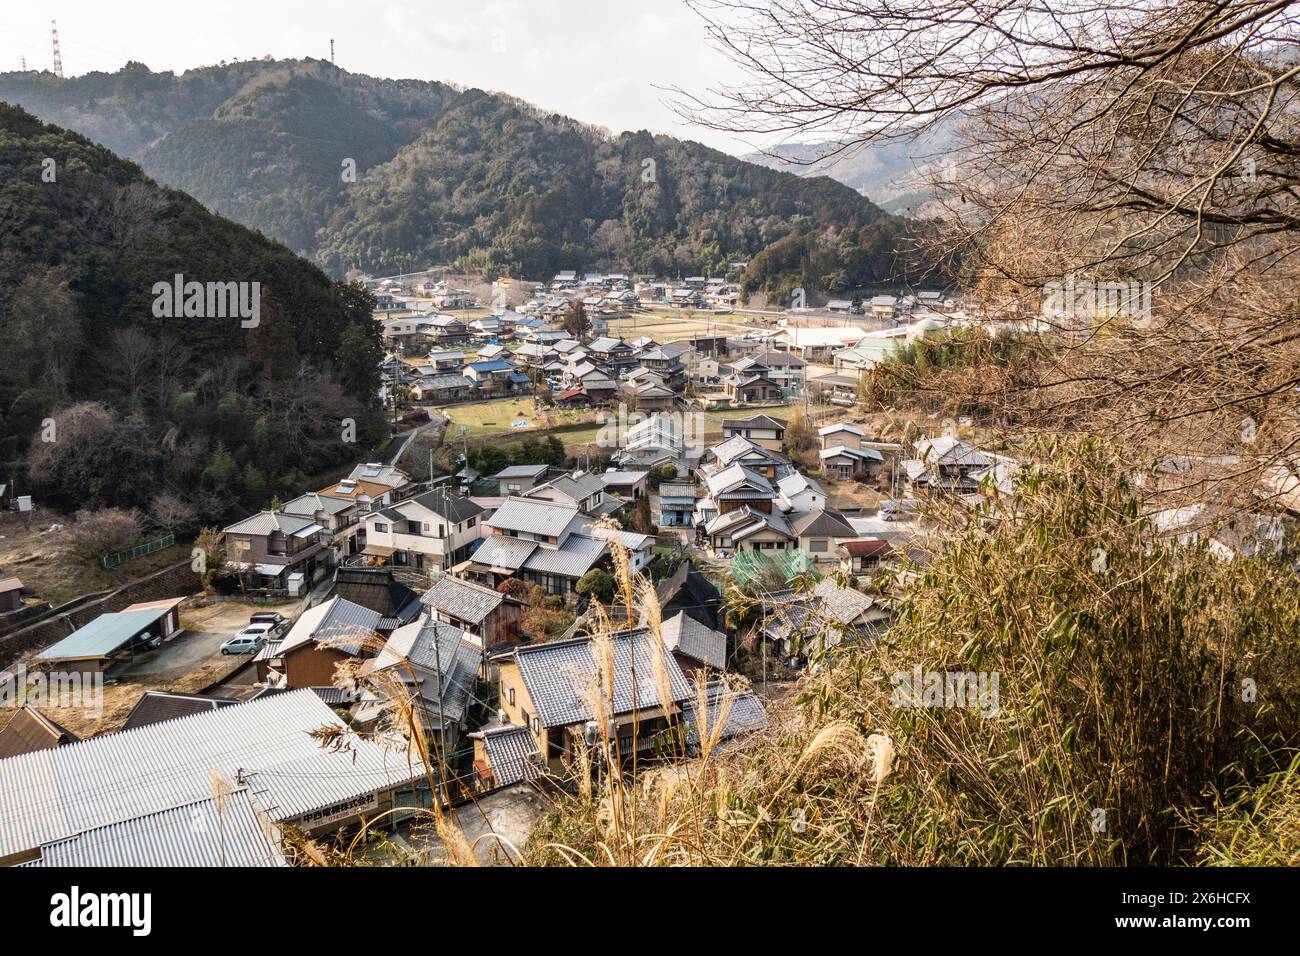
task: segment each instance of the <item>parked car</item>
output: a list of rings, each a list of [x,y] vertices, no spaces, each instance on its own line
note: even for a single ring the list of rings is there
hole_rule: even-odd
[[[223,655],[236,654],[255,653],[264,645],[275,628],[271,623],[262,622],[251,624],[220,645],[220,651]]]
[[[250,617],[250,624],[263,623],[268,623],[277,627],[289,622],[287,618],[277,612],[264,611],[266,612],[255,612]]]

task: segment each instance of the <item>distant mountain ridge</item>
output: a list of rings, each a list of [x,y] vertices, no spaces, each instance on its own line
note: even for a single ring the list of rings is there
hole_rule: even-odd
[[[610,134],[504,95],[424,81],[378,79],[344,71],[324,61],[239,62],[176,74],[151,72],[141,64],[65,80],[34,72],[0,74],[0,100],[18,103],[45,120],[70,127],[136,161],[154,178],[190,193],[214,210],[280,240],[340,276],[353,269],[382,274],[442,264],[494,274],[541,277],[559,269],[602,266],[646,272],[722,274],[735,259],[759,263],[745,278],[746,287],[780,294],[795,284],[834,290],[890,280],[914,267],[891,252],[906,245],[911,226],[830,177],[803,178],[763,168],[693,142],[641,132]],[[763,256],[781,242],[788,254]],[[350,164],[357,172],[353,183],[344,175]]]

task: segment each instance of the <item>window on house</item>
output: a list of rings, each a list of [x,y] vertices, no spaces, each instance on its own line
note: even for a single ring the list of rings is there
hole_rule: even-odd
[[[809,541],[809,550],[812,552],[826,552],[828,549],[828,541],[824,539],[814,539]]]
[[[510,706],[514,706],[516,701],[516,697],[515,688],[512,686],[508,688],[508,701]]]
[[[376,532],[381,532],[385,533],[388,531],[388,527],[386,523],[380,522],[375,522],[374,527]]]

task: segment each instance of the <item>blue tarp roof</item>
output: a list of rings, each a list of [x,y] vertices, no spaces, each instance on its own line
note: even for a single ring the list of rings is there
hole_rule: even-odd
[[[513,368],[514,366],[503,360],[498,359],[471,363],[465,367],[481,371],[499,371]]]
[[[169,612],[171,608],[162,608],[108,613],[101,615],[70,635],[39,654],[36,658],[45,660],[101,658],[112,654]]]

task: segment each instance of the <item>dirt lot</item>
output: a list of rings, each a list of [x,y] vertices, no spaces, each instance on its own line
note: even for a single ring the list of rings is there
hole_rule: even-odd
[[[75,550],[68,527],[73,523],[70,517],[38,507],[28,515],[0,513],[0,577],[18,576],[25,587],[56,606],[83,595],[113,589],[176,563],[189,555],[189,542],[180,542],[177,546],[125,562],[111,571],[104,571],[97,559],[83,556]],[[53,524],[64,524],[65,530],[41,534]]]
[[[243,627],[254,610],[276,610],[289,617],[294,605],[256,606],[223,602],[181,611],[181,622],[184,632],[155,651],[139,656],[133,664],[115,670],[106,677],[102,711],[96,714],[77,708],[41,708],[49,717],[80,736],[86,736],[118,729],[134,705],[147,690],[196,692],[227,677],[249,661],[249,655],[223,656],[218,651],[219,645]],[[0,713],[0,723],[7,723],[7,716]]]

